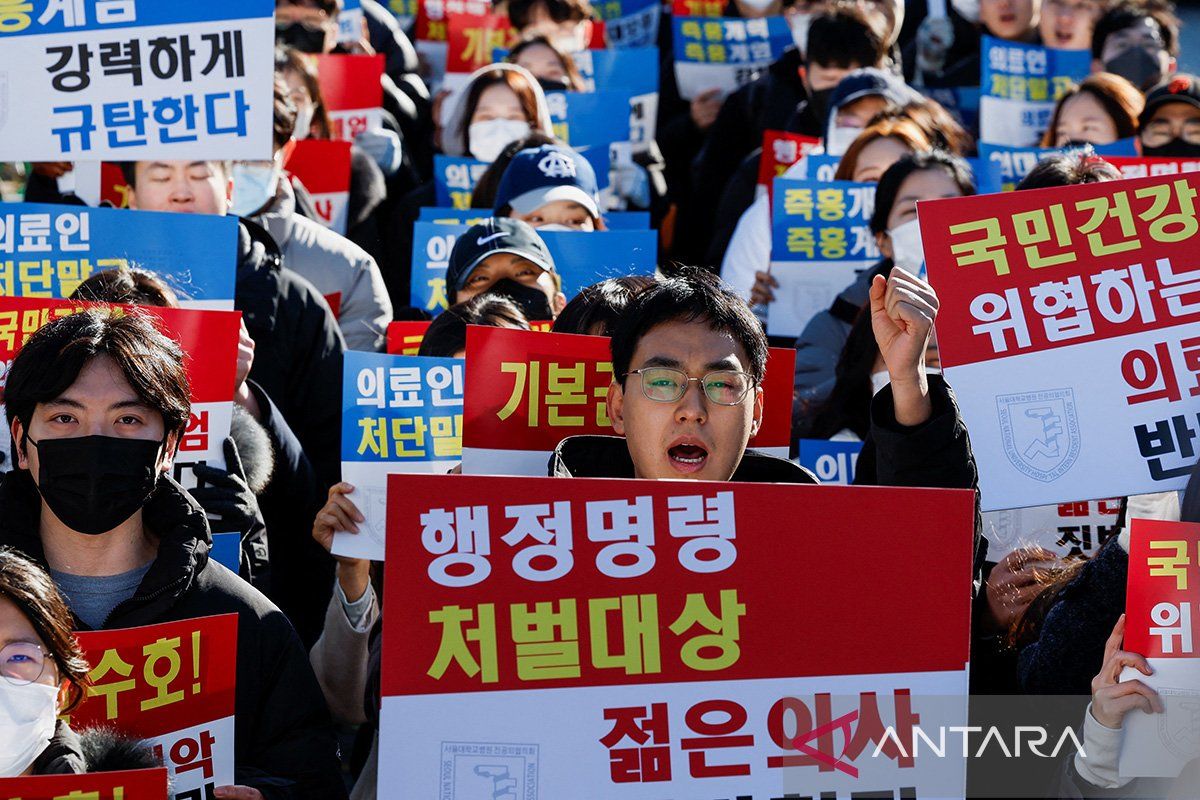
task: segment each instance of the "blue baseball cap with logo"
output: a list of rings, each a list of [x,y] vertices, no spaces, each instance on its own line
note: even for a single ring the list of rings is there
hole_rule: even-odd
[[[527,215],[554,201],[565,201],[577,203],[585,208],[592,217],[599,218],[598,187],[594,169],[584,157],[572,149],[555,145],[544,145],[540,147],[522,150],[515,155],[504,173],[497,191],[495,208],[498,214],[505,206],[510,207],[518,214]]]

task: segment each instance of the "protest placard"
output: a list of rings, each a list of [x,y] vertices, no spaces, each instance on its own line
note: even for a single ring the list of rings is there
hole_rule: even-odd
[[[718,89],[724,96],[751,81],[764,69],[780,57],[785,49],[794,44],[787,20],[780,15],[751,20],[730,18],[674,17],[672,21],[676,80],[681,98],[691,100],[709,89]]]
[[[352,44],[364,39],[364,14],[360,0],[343,0],[341,10],[338,16],[338,42]]]
[[[104,726],[147,741],[170,773],[174,800],[209,797],[216,786],[234,785],[235,709],[238,614],[226,614],[133,628],[75,633],[87,662],[92,665],[84,702],[70,714],[70,722],[76,729]]]
[[[122,267],[139,268],[153,272],[174,290],[184,308],[233,309],[238,249],[237,218],[212,215],[182,214],[29,203],[0,203],[0,296],[66,298],[85,280],[98,271]]]
[[[384,4],[396,19],[403,30],[407,33],[411,33],[414,24],[416,19],[418,6],[418,0],[388,0]]]
[[[344,236],[347,229],[349,195],[351,176],[351,143],[347,141],[305,139],[294,142],[283,168],[297,178],[310,193],[317,216],[316,222]]]
[[[628,275],[654,275],[657,259],[657,232],[652,230],[614,230],[589,232],[571,231],[545,231],[540,234],[553,258],[562,282],[562,291],[569,300],[583,288],[604,279]],[[447,307],[445,277],[449,255],[458,236],[467,231],[467,226],[444,225],[427,222],[415,222],[414,227],[411,290],[411,305],[436,314]]]
[[[471,388],[465,400],[464,473],[545,476],[550,455],[562,439],[575,435],[614,435],[605,405],[612,374],[609,338],[471,326],[467,335],[467,383]],[[771,348],[764,383],[764,417],[759,432],[748,444],[752,449],[786,458],[790,442],[792,389],[794,378],[794,350]]]
[[[583,80],[581,91],[614,91],[629,92],[636,96],[659,93],[659,57],[657,47],[634,47],[622,49],[600,50],[584,50],[573,54],[573,60]]]
[[[606,150],[611,142],[629,141],[631,137],[630,121],[632,93],[628,91],[600,91],[596,92],[551,92],[546,95],[555,136],[574,148],[594,147]]]
[[[988,559],[997,562],[1009,553],[1021,547],[1037,546],[1063,558],[1094,556],[1109,539],[1121,532],[1117,523],[1122,498],[1109,498],[1100,500],[1075,502],[989,512],[983,515],[983,533],[989,544]]]
[[[168,773],[164,767],[140,770],[0,778],[0,800],[168,800]]]
[[[1199,231],[1195,202],[1200,175],[1192,174],[925,202],[917,205],[929,277],[941,300],[937,323],[941,362],[959,397],[979,469],[983,510],[993,510],[1182,489],[1196,459],[1200,358],[1200,271],[1195,263]]]
[[[386,341],[386,352],[393,355],[416,355],[431,323],[424,321],[392,321],[388,327]]]
[[[671,12],[673,16],[685,17],[721,18],[724,14],[726,4],[718,0],[674,0],[671,4]]]
[[[475,225],[492,216],[492,210],[471,208],[463,209],[429,206],[423,206],[419,209],[417,221],[448,225]],[[603,214],[605,225],[609,230],[647,230],[651,228],[649,212],[635,211],[610,211]]]
[[[111,306],[115,313],[137,313],[146,315],[169,337],[179,342],[186,356],[184,363],[191,387],[192,405],[187,431],[180,441],[173,467],[173,476],[187,488],[197,485],[190,465],[205,464],[221,467],[225,465],[223,443],[229,434],[240,328],[240,312],[149,307]],[[90,308],[111,308],[106,306],[55,299],[0,297],[0,401],[12,361],[29,336],[53,320]],[[6,470],[13,463],[7,455],[7,447],[11,437],[0,436],[0,446],[6,454],[1,462]],[[0,421],[7,425],[0,407]]]
[[[1125,715],[1118,774],[1124,778],[1148,777],[1175,778],[1187,764],[1200,756],[1200,741],[1197,737],[1197,710],[1200,706],[1200,579],[1200,524],[1137,519],[1131,521],[1126,606],[1126,625],[1122,649],[1145,656],[1153,672],[1150,676],[1128,665],[1122,671],[1120,680],[1140,680],[1158,692],[1164,711],[1152,715],[1136,709]]]
[[[594,10],[604,25],[607,42],[612,48],[629,48],[652,47],[657,41],[661,16],[661,3],[657,0],[603,0],[593,5]]]
[[[472,194],[477,182],[491,164],[469,157],[438,155],[434,155],[434,181],[436,201],[438,206],[448,206],[460,210],[470,209]]]
[[[315,56],[322,95],[333,126],[330,137],[337,140],[353,140],[358,134],[368,130],[380,130],[383,126],[383,91],[381,82],[385,63],[384,55],[334,54],[321,54]]]
[[[269,159],[271,155],[274,6],[271,0],[209,0],[203,3],[170,3],[141,0],[56,0],[52,2],[7,2],[0,28],[0,74],[9,76],[0,95],[0,150],[6,160],[59,161],[177,159]]]
[[[1106,161],[1119,169],[1123,177],[1131,178],[1166,175],[1200,171],[1200,158],[1147,157],[1119,154],[1115,155],[1103,154]]]
[[[864,444],[860,441],[835,439],[799,439],[797,462],[814,474],[822,484],[843,485],[851,485],[854,481],[858,457]]]
[[[1035,147],[1049,125],[1056,102],[1071,86],[1087,77],[1091,73],[1092,53],[1087,50],[1064,50],[1003,40],[984,34],[980,45],[981,59],[980,137],[982,142],[1020,147]]]
[[[766,130],[764,133],[757,184],[773,195],[774,179],[782,176],[791,166],[807,156],[820,145],[820,138],[809,137],[784,131]]]
[[[388,549],[382,664],[379,783],[394,797],[490,796],[502,790],[515,797],[586,796],[612,798],[776,796],[802,789],[807,795],[965,797],[965,757],[950,750],[943,759],[913,752],[914,730],[966,723],[973,495],[964,491],[730,483],[453,476],[391,476],[388,494]],[[902,506],[909,537],[894,536],[894,510]],[[912,644],[914,619],[922,621],[919,647]],[[928,552],[938,552],[939,570],[928,570]],[[856,542],[854,560],[844,558],[848,541]],[[780,586],[804,587],[799,600]]]
[[[1000,171],[1001,191],[1012,191],[1019,182],[1043,159],[1050,156],[1074,152],[1080,152],[1083,148],[1043,148],[1034,146],[1020,147],[980,143],[979,148],[980,158],[997,166]],[[1137,152],[1136,139],[1128,138],[1107,145],[1089,146],[1097,155],[1105,156],[1106,161],[1113,160],[1108,156],[1135,156]]]
[[[768,330],[772,336],[798,336],[814,314],[828,308],[838,293],[852,283],[859,272],[873,266],[881,256],[868,224],[874,209],[875,184],[870,183],[776,178],[775,182],[772,221],[771,275],[778,281],[774,300],[768,307]]]
[[[447,88],[457,89],[471,73],[493,62],[492,53],[497,48],[510,48],[517,40],[517,32],[512,26],[506,13],[497,13],[490,5],[483,13],[472,13],[468,10],[448,15],[447,28],[447,51],[446,74],[443,85]]]

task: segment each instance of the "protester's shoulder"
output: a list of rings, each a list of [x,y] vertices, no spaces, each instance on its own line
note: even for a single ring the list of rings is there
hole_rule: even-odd
[[[251,624],[272,627],[285,620],[283,613],[273,602],[243,579],[219,563],[210,559],[197,574],[192,587],[187,597],[186,610],[191,616],[237,613],[239,617],[239,625]]]
[[[309,250],[310,254],[322,259],[332,259],[348,261],[355,267],[361,267],[372,260],[371,256],[356,243],[312,220],[296,215],[293,219],[292,243]]]

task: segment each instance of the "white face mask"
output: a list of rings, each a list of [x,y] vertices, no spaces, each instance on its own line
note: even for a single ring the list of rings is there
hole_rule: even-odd
[[[789,25],[794,43],[802,53],[806,51],[807,45],[808,33],[812,17],[810,13],[797,13],[789,16]]]
[[[844,155],[848,148],[862,132],[863,128],[833,126],[826,137],[825,150],[827,154],[838,156]]]
[[[980,16],[980,0],[951,0],[951,4],[955,11],[965,20],[973,24],[978,23]]]
[[[297,113],[294,132],[293,135],[295,139],[300,140],[309,138],[311,126],[314,114],[314,107],[308,103],[297,107]]]
[[[36,683],[18,686],[10,684],[0,678],[0,729],[5,733],[0,739],[0,777],[16,777],[29,768],[50,742],[55,730],[59,691],[57,687]]]
[[[557,231],[564,232],[578,232],[582,229],[575,228],[559,223],[551,223],[535,226],[534,227],[540,232],[553,232]]]
[[[889,385],[890,381],[890,373],[886,370],[871,373],[872,396],[876,395],[885,387]]]
[[[248,217],[266,206],[275,196],[281,172],[280,165],[275,161],[268,163],[237,163],[232,167],[233,190],[230,212],[238,216]]]
[[[490,163],[496,159],[507,145],[514,141],[524,138],[529,135],[531,129],[527,122],[507,119],[494,119],[488,121],[473,123],[467,128],[471,155],[477,160]]]
[[[759,12],[765,11],[771,4],[774,0],[741,0],[742,4],[754,11]]]
[[[892,243],[893,259],[895,265],[901,267],[914,275],[919,275],[924,261],[924,257],[921,233],[918,220],[914,219],[888,231]]]

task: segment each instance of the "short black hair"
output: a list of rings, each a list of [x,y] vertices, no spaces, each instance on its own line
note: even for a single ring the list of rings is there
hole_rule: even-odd
[[[593,9],[589,0],[510,0],[507,6],[507,13],[512,26],[519,31],[528,26],[533,9],[539,5],[543,6],[551,20],[557,23],[572,21],[577,22],[593,17]]]
[[[805,54],[805,65],[817,64],[828,67],[850,68],[859,67],[880,67],[889,48],[883,34],[856,4],[838,3],[829,9],[814,17],[810,24]]]
[[[426,331],[418,351],[419,356],[452,357],[466,347],[467,325],[479,325],[495,327],[512,327],[528,330],[530,326],[522,311],[513,301],[502,295],[486,293],[452,306],[435,318]]]
[[[712,330],[727,333],[743,346],[749,362],[748,371],[759,384],[765,375],[768,352],[767,338],[760,322],[743,299],[711,272],[697,268],[680,268],[668,277],[655,281],[634,297],[612,332],[610,344],[614,377],[623,387],[635,351],[641,339],[658,325],[671,322],[703,322]]]
[[[1115,167],[1089,151],[1048,155],[1042,159],[1038,163],[1014,188],[1018,191],[1032,189],[1059,187],[1071,185],[1088,184],[1121,179],[1122,175]]]
[[[871,232],[876,234],[885,232],[888,228],[887,221],[893,209],[900,189],[905,180],[914,173],[934,169],[940,169],[946,172],[956,184],[964,196],[974,195],[976,190],[969,165],[960,157],[936,150],[907,154],[892,165],[881,177],[876,188],[874,209],[869,225]]]
[[[556,319],[552,327],[553,332],[580,334],[590,334],[595,327],[599,326],[603,335],[610,335],[621,317],[625,312],[635,296],[653,283],[655,278],[645,276],[624,276],[603,281],[586,287],[570,301]]]
[[[99,271],[81,283],[69,297],[75,300],[145,306],[170,307],[179,307],[179,301],[175,291],[153,272],[138,268],[120,267]]]
[[[106,356],[112,359],[143,403],[162,414],[166,434],[183,435],[189,420],[191,407],[189,378],[184,367],[185,355],[178,343],[158,330],[145,312],[118,312],[107,309],[93,309],[54,320],[33,334],[13,359],[5,386],[4,401],[8,421],[19,420],[27,436],[36,405],[59,398],[77,379],[85,366],[97,357]]]
[[[1092,54],[1094,59],[1101,59],[1106,40],[1112,34],[1133,27],[1145,19],[1151,19],[1158,28],[1164,43],[1164,48],[1173,58],[1179,55],[1179,37],[1180,21],[1173,11],[1173,5],[1156,0],[1125,1],[1107,10],[1097,22],[1093,29],[1092,40]]]

